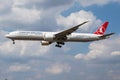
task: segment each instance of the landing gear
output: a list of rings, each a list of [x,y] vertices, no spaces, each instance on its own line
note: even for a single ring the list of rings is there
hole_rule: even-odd
[[[13,43],[14,45],[15,43],[14,39],[13,41],[12,39]]]
[[[56,42],[58,43],[54,46],[61,48],[63,44],[64,45],[66,44],[64,42]]]
[[[58,42],[58,44],[65,45],[65,43],[63,42]]]
[[[54,46],[61,48],[62,46],[58,44],[57,44]]]

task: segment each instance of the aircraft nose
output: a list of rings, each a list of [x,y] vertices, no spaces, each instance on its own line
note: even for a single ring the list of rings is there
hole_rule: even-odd
[[[6,34],[5,37],[9,38],[10,37],[9,34]]]

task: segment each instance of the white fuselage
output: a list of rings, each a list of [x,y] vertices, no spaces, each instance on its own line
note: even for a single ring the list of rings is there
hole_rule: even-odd
[[[95,31],[94,34],[82,33],[74,33],[78,28],[79,30],[79,27],[83,25],[89,21],[86,21],[78,25],[73,27],[66,30],[61,31],[57,32],[50,32],[34,31],[15,31],[11,32],[5,36],[13,41],[13,44],[15,44],[15,40],[32,40],[41,41],[41,45],[45,45],[43,46],[49,45],[55,42],[58,43],[54,46],[59,47],[61,48],[63,44],[64,46],[65,42],[87,42],[99,40],[105,39],[110,37],[109,36],[114,34],[115,33],[104,34],[108,25],[108,22],[106,22],[101,26],[99,27],[101,28],[97,28],[99,29]]]
[[[6,35],[6,37],[11,39],[14,40],[34,40],[43,41],[56,42],[56,40],[54,40],[54,37],[56,33],[59,33],[57,32],[48,32],[34,31],[15,31],[13,32],[12,32]],[[67,35],[67,39],[63,42],[87,42],[91,41],[100,40],[101,38],[100,37],[101,35],[92,34],[82,33],[72,33],[69,35]],[[57,42],[62,42],[62,40],[57,40]]]

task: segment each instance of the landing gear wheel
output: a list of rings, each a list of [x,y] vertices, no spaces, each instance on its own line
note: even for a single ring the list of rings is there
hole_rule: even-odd
[[[57,42],[57,44],[65,45],[65,43],[63,42]]]
[[[59,44],[65,45],[64,41],[63,43],[61,43]]]
[[[54,46],[61,48],[62,46],[58,44],[57,44]]]
[[[63,44],[64,45],[66,44],[64,42],[55,42],[58,43],[54,46],[61,48]]]
[[[13,39],[13,44],[15,44],[15,41]]]

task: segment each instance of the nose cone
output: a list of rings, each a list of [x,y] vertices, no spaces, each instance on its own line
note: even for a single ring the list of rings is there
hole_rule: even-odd
[[[5,37],[8,38],[11,36],[8,34],[6,34]]]

